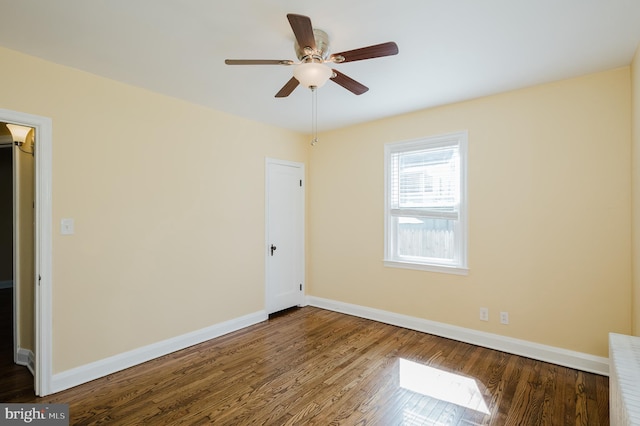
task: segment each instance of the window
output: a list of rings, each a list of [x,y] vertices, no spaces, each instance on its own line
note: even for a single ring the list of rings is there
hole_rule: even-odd
[[[467,132],[461,132],[413,141],[389,143],[385,146],[385,265],[389,266],[461,274],[467,274],[466,172]]]

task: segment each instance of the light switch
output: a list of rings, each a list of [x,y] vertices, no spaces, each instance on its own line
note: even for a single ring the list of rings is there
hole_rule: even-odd
[[[64,235],[73,235],[74,233],[74,219],[72,218],[65,218],[61,220],[61,234]]]

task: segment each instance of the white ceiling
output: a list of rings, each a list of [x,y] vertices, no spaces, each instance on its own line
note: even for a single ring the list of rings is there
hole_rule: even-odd
[[[358,97],[330,81],[318,91],[318,122],[321,131],[402,113],[628,65],[640,41],[640,0],[326,0],[313,2],[298,0],[0,0],[0,45],[41,58],[261,122],[308,133],[311,126],[311,93],[300,86],[288,98],[276,99],[273,95],[292,77],[292,66],[226,66],[223,59],[295,59],[293,35],[285,14],[294,13],[310,16],[314,26],[329,33],[333,53],[390,41],[398,43],[400,53],[396,56],[335,65],[338,70],[371,88],[368,92]]]

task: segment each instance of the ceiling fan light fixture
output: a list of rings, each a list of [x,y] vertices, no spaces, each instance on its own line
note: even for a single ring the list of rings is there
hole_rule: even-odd
[[[318,88],[322,87],[331,77],[333,73],[332,69],[322,63],[314,62],[306,62],[295,66],[293,73],[294,77],[298,80],[301,85],[307,88],[313,87]]]

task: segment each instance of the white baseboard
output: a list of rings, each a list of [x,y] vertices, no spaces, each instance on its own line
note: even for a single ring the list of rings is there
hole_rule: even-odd
[[[268,316],[264,310],[224,322],[199,330],[139,348],[62,372],[53,375],[51,386],[51,393],[55,393],[96,379],[168,354],[258,323],[267,320]]]
[[[5,289],[14,287],[13,286],[13,281],[11,280],[4,280],[0,281],[0,289]]]
[[[499,335],[409,316],[342,302],[310,296],[307,296],[307,304],[316,307],[372,320],[443,337],[534,359],[601,375],[608,376],[609,372],[609,362],[607,358],[592,355]]]
[[[34,353],[30,350],[22,348],[18,348],[15,361],[19,365],[25,366],[28,368],[32,375],[35,375],[35,358]]]

